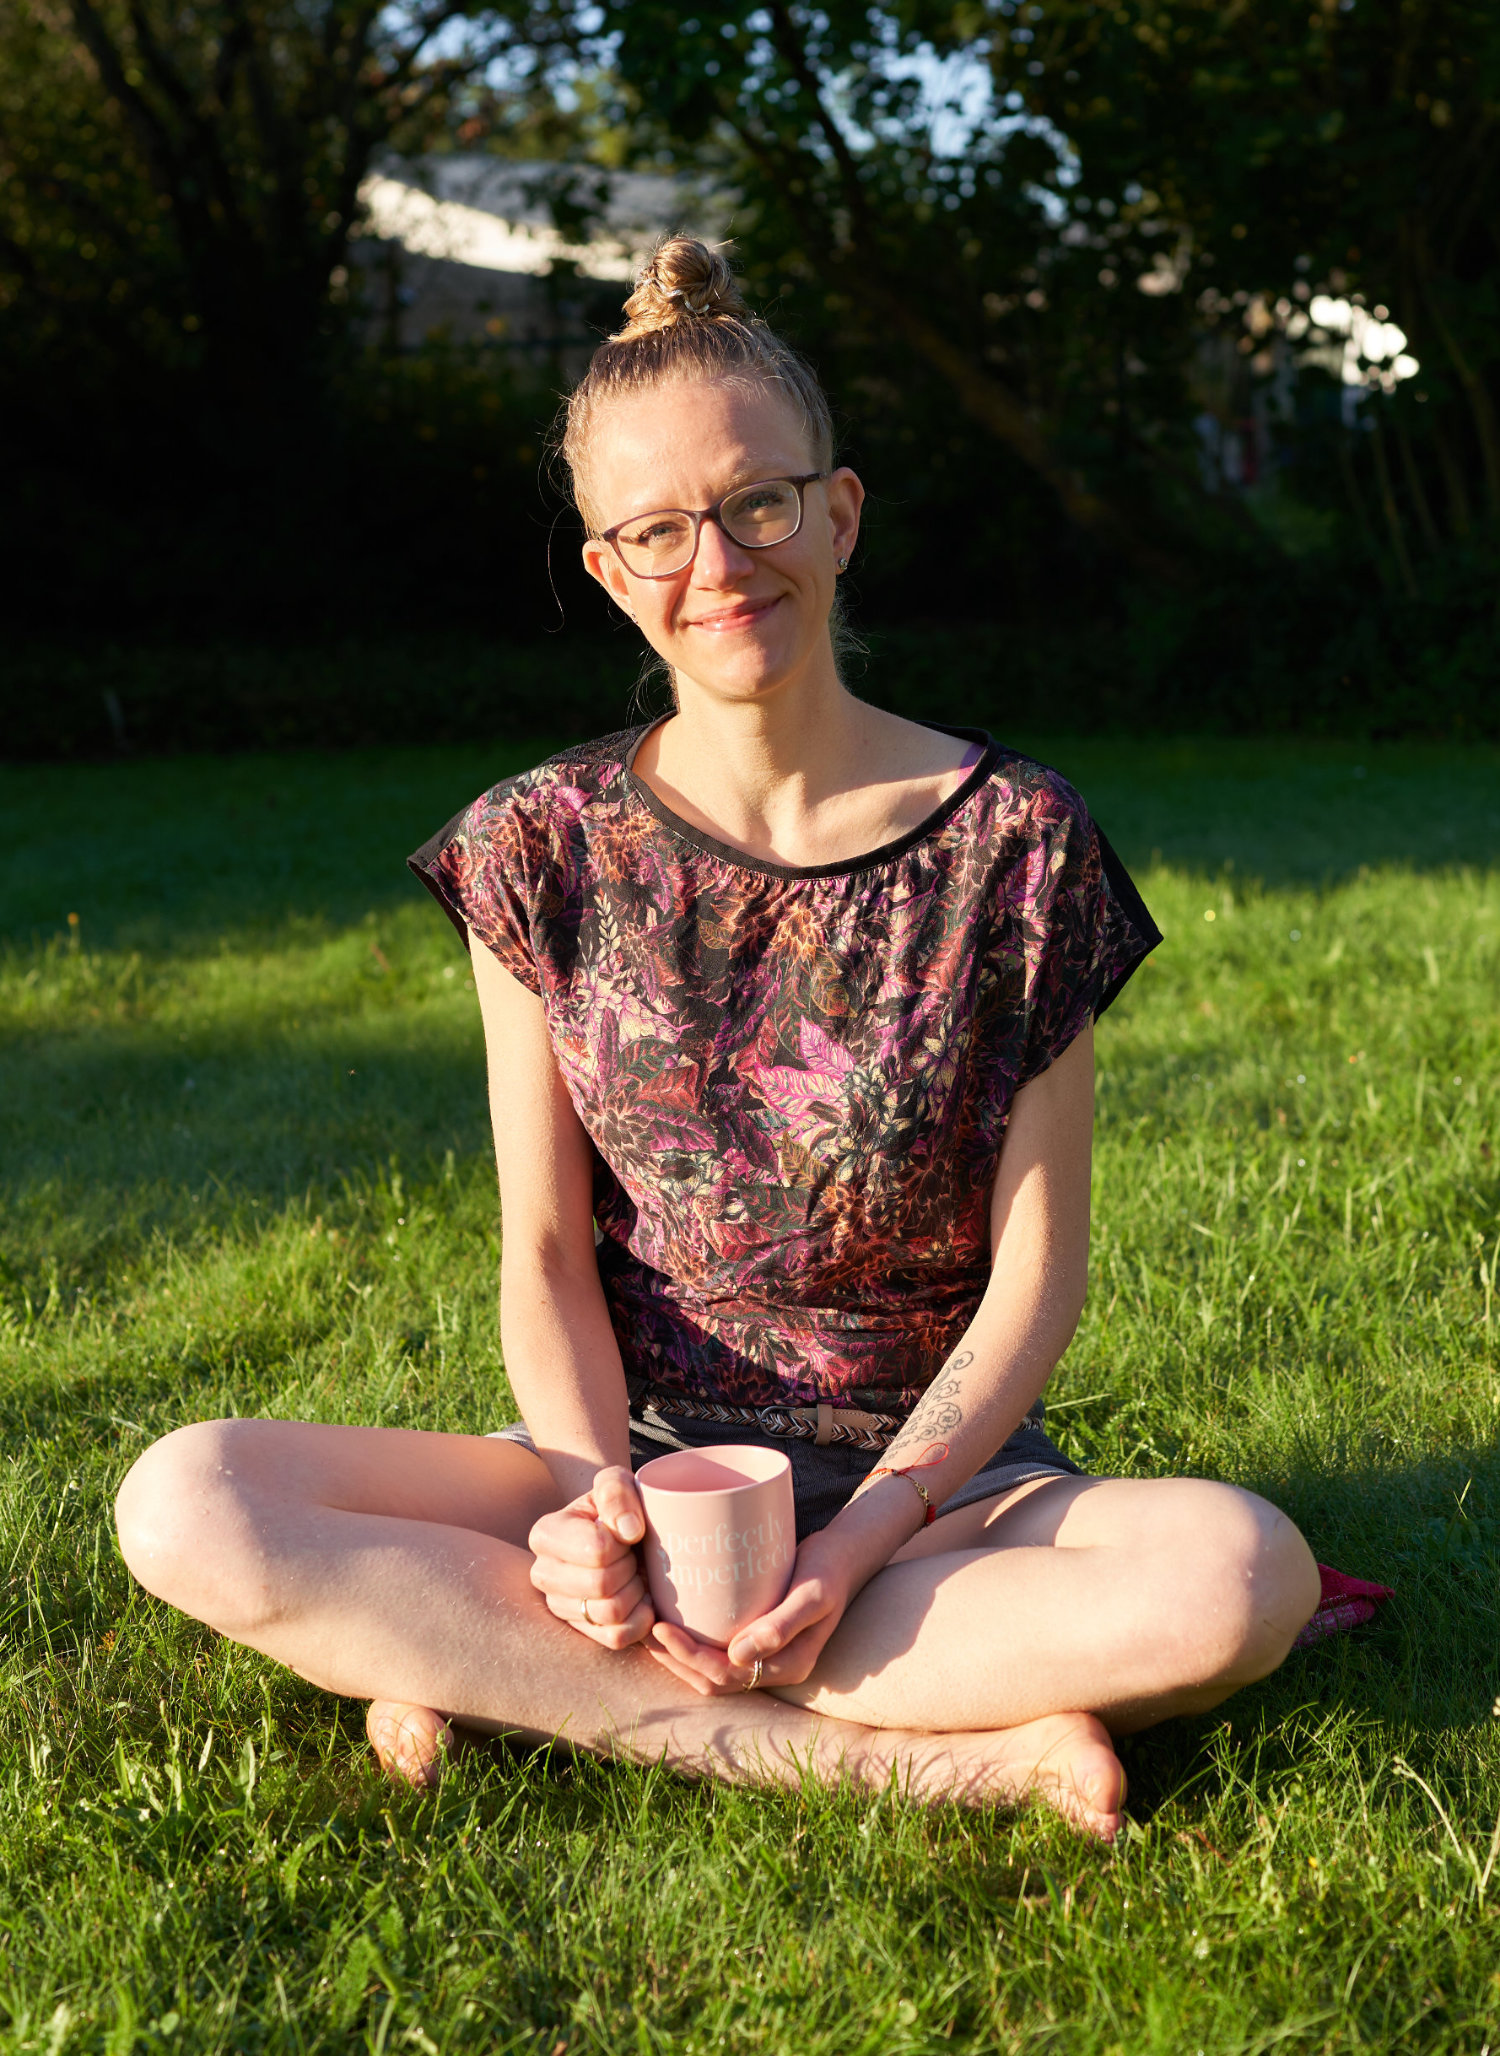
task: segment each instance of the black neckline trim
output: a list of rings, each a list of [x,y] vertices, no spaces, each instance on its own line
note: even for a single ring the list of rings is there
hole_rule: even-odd
[[[634,770],[635,757],[646,736],[671,716],[665,715],[640,727],[624,755],[623,776],[634,795],[674,836],[720,861],[766,876],[793,880],[829,878],[848,875],[887,864],[939,830],[991,774],[1003,751],[987,730],[925,721],[916,724],[961,740],[980,743],[984,753],[954,793],[912,830],[875,850],[831,864],[815,866],[790,866],[759,859],[706,834],[672,811]]]

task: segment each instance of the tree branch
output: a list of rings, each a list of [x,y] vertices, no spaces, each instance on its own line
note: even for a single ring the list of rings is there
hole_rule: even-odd
[[[1050,487],[1069,519],[1080,529],[1097,536],[1147,575],[1181,586],[1191,582],[1184,566],[1146,540],[1138,527],[1087,486],[1059,457],[1048,436],[1019,398],[919,312],[879,264],[877,233],[859,168],[843,134],[823,102],[820,84],[807,58],[785,0],[772,0],[770,10],[777,49],[808,97],[818,125],[828,143],[850,218],[862,228],[867,246],[858,253],[836,249],[831,236],[823,235],[827,259],[850,295],[877,314],[923,359],[945,379],[966,412],[1010,449]],[[730,117],[738,133],[749,142],[745,124]]]
[[[143,94],[127,80],[124,62],[91,0],[72,0],[71,19],[81,42],[93,58],[108,93],[120,107],[141,144],[158,191],[175,202],[180,171],[171,135]]]

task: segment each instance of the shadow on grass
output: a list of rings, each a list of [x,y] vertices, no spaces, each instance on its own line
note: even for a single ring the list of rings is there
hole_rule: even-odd
[[[325,1021],[294,1032],[194,1032],[190,1049],[154,1027],[21,1042],[0,1053],[0,1099],[4,1099],[4,1253],[15,1285],[43,1295],[51,1279],[98,1284],[162,1233],[195,1235],[253,1209],[268,1223],[274,1210],[301,1196],[335,1204],[350,1177],[366,1178],[398,1162],[419,1185],[435,1176],[447,1151],[463,1163],[490,1154],[478,1022],[466,1012],[415,1008]]]
[[[1298,1770],[1300,1738],[1321,1721],[1332,1720],[1349,1736],[1398,1737],[1414,1754],[1431,1755],[1492,1724],[1500,1668],[1500,1443],[1443,1450],[1413,1461],[1383,1461],[1377,1453],[1343,1467],[1330,1464],[1245,1480],[1295,1519],[1320,1562],[1393,1588],[1394,1596],[1369,1624],[1291,1653],[1279,1671],[1203,1716],[1167,1723],[1124,1743],[1133,1817],[1145,1821],[1170,1801],[1213,1791],[1223,1750],[1270,1775]]]

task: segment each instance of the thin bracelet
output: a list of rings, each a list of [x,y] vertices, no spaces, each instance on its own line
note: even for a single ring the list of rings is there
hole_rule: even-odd
[[[937,1517],[937,1511],[925,1487],[912,1473],[917,1469],[937,1467],[948,1458],[950,1452],[947,1443],[929,1445],[921,1462],[908,1467],[879,1466],[868,1473],[865,1481],[866,1485],[879,1475],[892,1475],[904,1477],[919,1493],[924,1505],[923,1526],[931,1525]]]
[[[923,1526],[932,1524],[936,1517],[936,1510],[924,1485],[905,1468],[882,1466],[871,1471],[866,1478],[868,1482],[881,1475],[901,1476],[916,1489],[920,1495],[925,1507]]]

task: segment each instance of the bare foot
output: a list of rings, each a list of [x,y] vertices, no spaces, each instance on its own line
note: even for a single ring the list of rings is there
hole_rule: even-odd
[[[1042,1717],[1014,1728],[989,1732],[901,1737],[883,1754],[912,1798],[931,1800],[949,1799],[969,1805],[1021,1803],[1034,1798],[1052,1806],[1073,1825],[1098,1840],[1113,1842],[1121,1827],[1126,1780],[1107,1731],[1096,1717],[1080,1712]]]
[[[806,1774],[829,1784],[850,1783],[879,1792],[894,1778],[900,1793],[917,1803],[1018,1806],[1039,1799],[1088,1836],[1111,1843],[1121,1830],[1126,1780],[1107,1731],[1098,1719],[1081,1711],[1050,1715],[1004,1730],[947,1733],[869,1728],[844,1720],[820,1717],[759,1692],[741,1700],[713,1699],[679,1711],[656,1747],[639,1731],[627,1747],[599,1751],[644,1760],[664,1760],[687,1777],[710,1775],[738,1783],[798,1784]]]
[[[833,1783],[849,1776],[868,1788],[882,1789],[894,1771],[902,1792],[917,1802],[1019,1805],[1038,1798],[1082,1831],[1099,1840],[1112,1842],[1120,1829],[1126,1777],[1102,1723],[1084,1712],[1047,1716],[1007,1730],[944,1734],[868,1729],[803,1713],[756,1696],[770,1720],[744,1734],[728,1730],[718,1718],[700,1734],[690,1734],[698,1707],[677,1718],[660,1754],[643,1736],[627,1747],[603,1748],[600,1753],[668,1762],[689,1776],[710,1774],[738,1782],[797,1782],[806,1767]],[[435,1788],[460,1739],[448,1719],[433,1708],[379,1699],[367,1709],[367,1734],[384,1771],[420,1789]]]
[[[439,1783],[445,1761],[454,1749],[455,1736],[447,1717],[433,1709],[397,1701],[376,1700],[367,1708],[366,1733],[383,1771],[419,1789],[432,1789]]]

